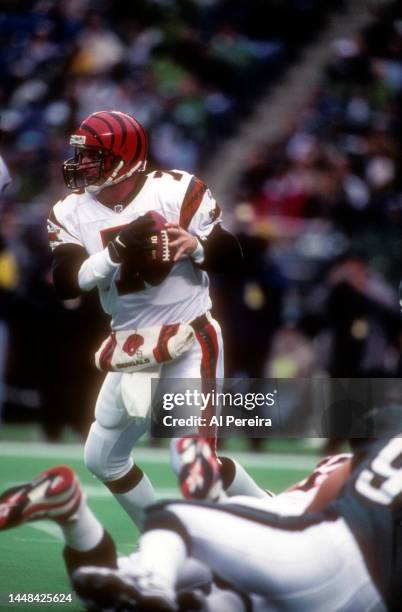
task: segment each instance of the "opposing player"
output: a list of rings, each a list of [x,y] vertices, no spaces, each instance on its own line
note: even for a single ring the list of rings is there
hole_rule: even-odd
[[[112,569],[119,568],[124,571],[127,566],[132,564],[136,553],[128,557],[117,556],[116,548],[113,540],[90,509],[87,503],[77,476],[68,465],[50,467],[30,482],[13,487],[0,494],[0,531],[15,528],[28,522],[45,519],[54,521],[60,528],[64,539],[63,558],[70,579],[74,571],[86,565]],[[190,560],[177,583],[177,592],[180,597],[184,597],[194,588],[208,592],[211,585],[212,575],[209,569],[198,561]]]
[[[124,574],[124,598],[131,603],[127,610],[178,610],[173,586],[189,553],[209,566],[213,572],[245,593],[257,595],[259,610],[282,610],[344,612],[399,610],[402,599],[402,584],[401,580],[402,558],[402,438],[397,437],[387,440],[365,440],[354,456],[351,475],[337,498],[320,511],[289,517],[236,503],[214,504],[199,502],[173,501],[155,505],[149,510],[135,568],[130,576]],[[83,568],[74,575],[77,590],[91,586],[94,601],[105,593],[115,593],[115,606],[122,599],[119,582],[123,577],[119,572],[108,570],[100,577],[93,568]]]
[[[146,417],[149,411],[149,393],[144,392],[144,380],[149,387],[151,378],[197,379],[212,381],[223,376],[223,349],[219,324],[210,315],[211,302],[208,289],[208,271],[238,270],[242,255],[237,239],[222,227],[221,211],[206,185],[193,175],[176,170],[146,174],[147,152],[147,135],[138,121],[129,115],[114,110],[96,112],[87,117],[69,140],[76,154],[63,165],[64,179],[72,193],[53,207],[48,220],[49,239],[53,254],[53,280],[61,298],[68,299],[97,288],[103,308],[110,316],[112,333],[99,355],[100,367],[108,371],[95,406],[95,418],[85,446],[85,462],[88,469],[104,482],[136,524],[140,522],[143,508],[155,501],[154,490],[148,478],[129,456],[134,445],[146,429]],[[157,346],[148,348],[150,364],[158,353],[158,362],[128,379],[121,363],[112,367],[118,335],[131,339],[120,347],[127,358],[148,363],[144,358],[145,347],[134,343],[140,338],[140,345],[149,330],[157,331]],[[195,339],[178,358],[170,359],[168,340],[176,332],[178,324],[187,324]],[[253,487],[239,466],[227,460],[222,465],[227,467],[226,485],[251,495]],[[215,452],[215,439],[211,443]]]
[[[126,557],[117,557],[115,544],[88,506],[78,480],[72,469],[67,466],[55,466],[45,471],[32,481],[9,489],[0,494],[0,530],[15,528],[29,521],[44,519],[53,520],[60,526],[64,539],[63,557],[70,577],[76,569],[91,567],[82,571],[82,576],[78,575],[78,588],[81,596],[90,609],[107,608],[118,608],[124,602],[126,587],[130,598],[132,590],[132,574],[137,565],[138,552]],[[194,600],[200,605],[212,588],[212,594],[207,597],[208,610],[218,612],[223,609],[242,610],[247,598],[247,593],[236,593],[234,589],[221,589],[212,583],[213,577],[207,566],[190,558],[185,563],[175,585],[175,596],[178,600],[180,609],[193,609]],[[259,501],[276,513],[302,514],[334,474],[342,472],[342,467],[351,459],[347,454],[322,460],[313,472],[303,481],[294,485],[291,490]],[[191,466],[183,461],[186,472],[197,472],[199,453],[213,459],[209,445],[201,439],[192,448],[193,460]],[[236,501],[245,504],[252,498],[238,497]],[[108,581],[105,589],[98,590],[104,578]],[[151,602],[153,606],[161,605],[158,601]],[[116,588],[110,589],[110,579]],[[116,604],[116,589],[120,595]],[[336,494],[332,486],[332,495]]]
[[[184,498],[195,501],[202,500],[224,503],[240,503],[284,515],[299,515],[305,512],[316,511],[321,509],[337,496],[348,477],[350,473],[352,454],[348,453],[327,456],[320,460],[314,470],[303,480],[294,484],[276,496],[270,491],[260,489],[260,495],[247,496],[243,495],[228,495],[224,487],[219,462],[204,439],[197,436],[188,436],[171,442],[172,464],[176,464],[180,488]],[[271,461],[267,455],[267,464]]]

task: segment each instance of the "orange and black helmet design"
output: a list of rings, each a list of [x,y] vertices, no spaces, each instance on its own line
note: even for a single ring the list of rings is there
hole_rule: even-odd
[[[87,187],[91,190],[98,191],[104,187],[118,183],[137,172],[144,171],[146,167],[148,148],[147,134],[142,126],[134,117],[122,112],[113,110],[96,112],[88,116],[70,138],[70,143],[75,149],[75,156],[65,161],[63,165],[63,174],[66,185],[71,189]]]

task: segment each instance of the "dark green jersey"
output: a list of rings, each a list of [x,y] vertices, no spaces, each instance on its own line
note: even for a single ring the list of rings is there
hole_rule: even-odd
[[[364,555],[368,569],[390,610],[402,610],[402,436],[392,439],[367,442],[359,448],[354,457],[352,474],[339,498],[326,509],[328,513],[334,511],[344,517],[355,537]]]

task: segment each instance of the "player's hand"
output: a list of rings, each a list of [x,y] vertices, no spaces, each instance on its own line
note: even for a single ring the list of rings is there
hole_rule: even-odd
[[[119,263],[141,251],[151,248],[151,245],[147,242],[145,238],[154,228],[154,221],[150,215],[146,214],[133,221],[123,228],[116,237],[109,243],[108,248],[112,261]]]
[[[169,246],[176,251],[172,261],[178,261],[182,255],[186,255],[191,256],[198,247],[198,241],[196,237],[179,226],[179,223],[167,223],[166,228],[169,238]]]

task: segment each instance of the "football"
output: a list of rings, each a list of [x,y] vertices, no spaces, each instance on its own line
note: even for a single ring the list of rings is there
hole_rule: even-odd
[[[156,211],[149,211],[148,215],[152,216],[154,227],[149,234],[146,235],[146,239],[148,248],[144,250],[140,260],[138,263],[139,267],[138,271],[145,282],[154,286],[158,285],[163,282],[173,267],[173,254],[169,244],[169,237],[165,227],[166,219]]]

